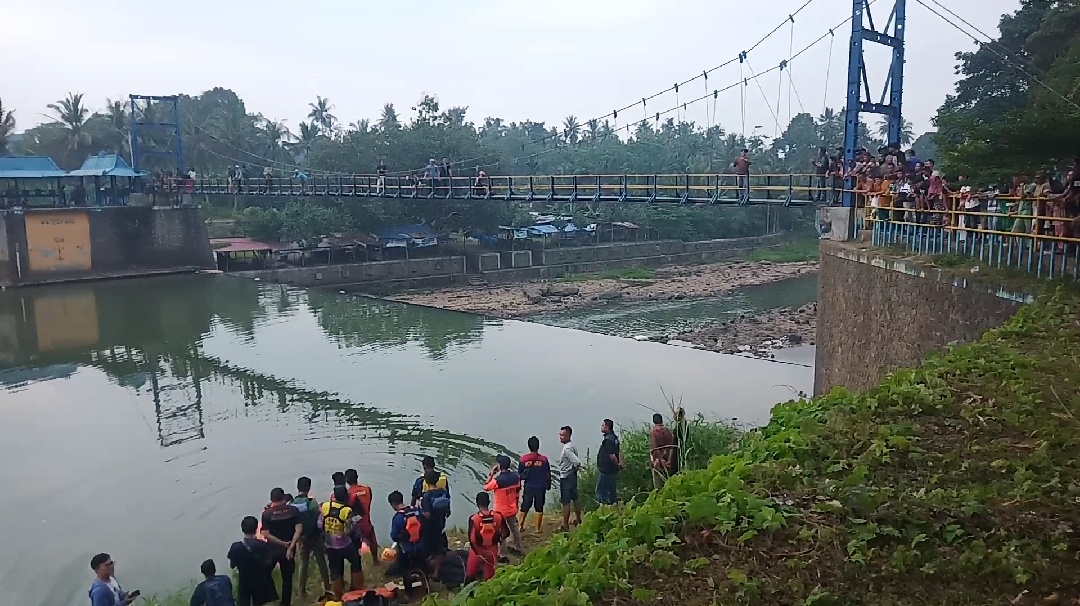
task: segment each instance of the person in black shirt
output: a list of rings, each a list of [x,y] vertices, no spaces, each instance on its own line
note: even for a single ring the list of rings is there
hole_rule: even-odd
[[[614,505],[617,500],[617,474],[622,467],[621,450],[618,436],[614,432],[612,419],[603,419],[602,426],[603,439],[597,453],[597,466],[598,474],[595,497],[598,503],[610,505]]]
[[[262,519],[264,537],[269,545],[275,563],[279,568],[282,580],[281,606],[291,606],[293,579],[295,568],[294,556],[302,535],[303,526],[301,517],[297,508],[293,506],[282,488],[274,488],[270,494],[271,502],[263,512]]]
[[[260,606],[280,599],[271,575],[274,564],[269,544],[256,537],[259,520],[252,516],[246,516],[241,523],[241,529],[243,533],[243,539],[232,544],[227,555],[231,567],[237,571],[238,582],[237,587],[237,606]]]

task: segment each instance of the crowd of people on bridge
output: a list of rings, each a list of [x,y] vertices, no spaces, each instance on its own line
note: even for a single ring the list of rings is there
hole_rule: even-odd
[[[354,469],[332,472],[330,494],[321,502],[312,494],[312,479],[300,476],[292,495],[279,486],[269,491],[269,501],[259,516],[249,515],[240,520],[241,539],[232,544],[226,556],[237,577],[236,592],[229,576],[219,574],[214,559],[204,561],[200,568],[205,579],[193,590],[190,606],[258,606],[279,600],[282,606],[291,606],[294,590],[294,576],[298,574],[298,593],[306,596],[311,565],[315,564],[325,592],[319,601],[325,603],[368,595],[404,598],[427,594],[429,579],[454,587],[471,580],[490,580],[499,564],[508,562],[507,554],[523,555],[522,537],[532,511],[536,533],[542,532],[547,493],[557,485],[561,510],[560,532],[580,523],[582,514],[577,477],[583,465],[570,426],[561,427],[558,434],[562,449],[554,464],[540,452],[540,438],[531,436],[516,466],[508,455],[497,454],[467,523],[468,552],[450,551],[446,525],[453,501],[448,477],[437,469],[435,457],[425,456],[421,462],[422,471],[408,493],[392,490],[384,499],[392,512],[388,528],[392,546],[381,549],[374,522],[374,493]],[[597,451],[595,499],[601,505],[617,504],[617,476],[625,466],[612,419],[601,422],[602,440]],[[128,606],[138,598],[139,592],[126,592],[116,580],[114,560],[103,552],[93,557],[90,563],[95,575],[89,594],[91,606]],[[650,434],[653,487],[660,488],[668,476],[678,471],[678,440],[657,413]],[[387,574],[401,579],[400,586],[367,587],[361,558],[366,554],[376,567],[388,562]],[[281,579],[280,589],[276,586],[272,574],[277,569]],[[681,412],[675,416],[677,423],[684,423]],[[346,564],[350,591],[346,594]]]
[[[903,152],[896,146],[887,146],[875,157],[864,148],[844,171],[837,170],[833,156],[828,162],[830,168],[824,174],[825,180],[833,178],[833,202],[843,189],[843,180],[855,179],[856,206],[868,208],[870,220],[899,222],[956,228],[973,233],[977,231],[1020,236],[1053,236],[1059,238],[1080,237],[1080,158],[1074,160],[1064,176],[1043,172],[1032,175],[1015,175],[1010,182],[980,187],[963,175],[948,179],[938,170],[933,159],[921,160],[913,151]]]

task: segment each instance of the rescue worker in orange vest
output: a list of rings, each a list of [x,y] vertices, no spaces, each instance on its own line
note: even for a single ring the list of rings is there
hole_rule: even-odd
[[[368,544],[374,565],[379,565],[379,545],[371,517],[371,503],[372,495],[370,487],[358,483],[358,472],[354,469],[347,469],[344,473],[350,499],[349,505],[353,510],[354,515],[359,515],[360,519],[355,529],[359,540],[358,544],[362,542]]]
[[[388,496],[388,502],[395,512],[391,522],[390,535],[397,547],[396,560],[401,573],[406,593],[411,593],[411,584],[410,579],[411,573],[418,570],[426,573],[424,555],[422,551],[421,523],[421,516],[418,508],[405,505],[403,494],[399,491],[393,491]]]
[[[490,580],[494,574],[499,557],[499,546],[503,539],[506,527],[506,520],[501,514],[490,509],[490,498],[487,492],[479,492],[476,497],[478,512],[470,517],[468,523],[468,534],[470,547],[466,568],[466,580],[477,580],[482,573],[483,580]]]
[[[514,540],[514,546],[509,550],[519,556],[522,548],[519,528],[516,522],[520,489],[520,475],[515,471],[510,469],[511,461],[506,455],[497,455],[496,464],[492,469],[483,490],[493,492],[494,498],[494,510],[503,516],[507,529]]]

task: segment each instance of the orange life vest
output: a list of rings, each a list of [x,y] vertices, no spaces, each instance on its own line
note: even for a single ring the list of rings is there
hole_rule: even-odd
[[[470,520],[471,524],[471,530],[470,541],[474,547],[490,547],[497,544],[499,536],[504,520],[503,516],[493,511],[479,512],[473,515]]]
[[[421,528],[420,509],[411,506],[403,508],[401,511],[405,518],[404,532],[402,537],[395,537],[397,541],[413,544],[419,543],[421,539]]]

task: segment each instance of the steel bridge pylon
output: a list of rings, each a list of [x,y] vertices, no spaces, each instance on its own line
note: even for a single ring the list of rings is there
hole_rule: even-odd
[[[844,157],[846,166],[854,159],[858,144],[858,129],[861,113],[885,115],[888,122],[888,144],[899,143],[902,126],[902,94],[903,90],[906,16],[906,0],[891,0],[892,8],[882,29],[878,30],[875,26],[869,0],[853,0],[852,28],[849,50],[845,116]],[[864,56],[864,42],[871,42],[890,47],[892,59],[879,102],[872,101]],[[843,206],[854,207],[855,198],[852,183],[843,197]]]

